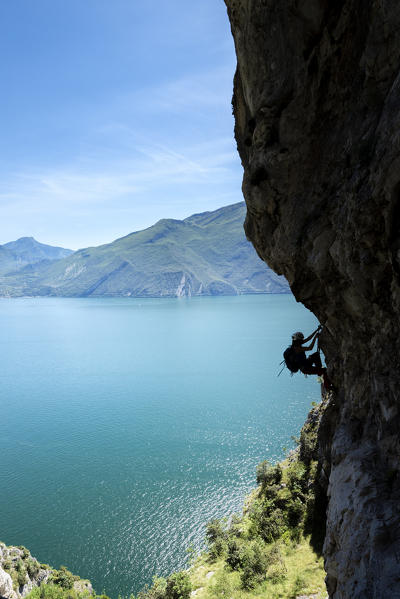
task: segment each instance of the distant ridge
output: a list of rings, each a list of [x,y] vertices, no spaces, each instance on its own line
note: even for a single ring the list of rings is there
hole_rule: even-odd
[[[12,241],[0,246],[0,274],[4,274],[21,269],[27,265],[35,264],[44,260],[49,261],[58,260],[68,256],[74,252],[71,250],[39,243],[32,237],[22,237],[15,241]]]
[[[0,296],[11,296],[115,297],[120,296],[143,297],[173,297],[207,295],[233,295],[249,293],[289,293],[289,288],[285,279],[277,275],[260,260],[251,244],[246,239],[242,228],[246,210],[244,201],[214,211],[195,214],[183,220],[163,219],[145,230],[134,232],[109,244],[82,249],[62,259],[27,265],[17,272],[7,273],[0,277]]]

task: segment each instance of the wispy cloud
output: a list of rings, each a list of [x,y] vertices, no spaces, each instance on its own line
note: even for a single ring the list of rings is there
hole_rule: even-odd
[[[51,159],[44,164],[30,164],[3,175],[0,181],[0,202],[4,221],[15,223],[25,219],[25,230],[19,234],[33,234],[29,227],[34,228],[36,220],[41,222],[41,229],[55,229],[61,219],[70,225],[70,239],[58,242],[73,246],[111,241],[113,235],[118,236],[151,224],[159,218],[170,216],[180,218],[196,211],[216,208],[223,204],[240,200],[240,186],[241,170],[232,134],[233,124],[227,99],[230,95],[232,73],[229,68],[218,67],[207,72],[194,74],[135,92],[116,97],[109,107],[108,118],[83,130],[72,154],[56,165]],[[72,240],[74,227],[87,229],[87,239]],[[221,119],[220,109],[226,112]],[[132,217],[126,223],[127,215]]]
[[[191,73],[172,80],[167,80],[161,83],[151,84],[130,92],[125,91],[114,96],[115,108],[117,112],[134,111],[138,117],[156,116],[175,115],[185,117],[189,114],[192,122],[196,122],[196,116],[204,115],[209,119],[213,118],[221,109],[229,115],[233,84],[233,77],[235,66],[232,60],[223,65],[219,64],[213,68],[204,71]]]
[[[160,145],[150,145],[136,148],[136,159],[121,158],[111,163],[97,164],[92,160],[78,161],[74,164],[57,168],[17,173],[0,183],[0,201],[15,200],[24,200],[40,202],[49,198],[56,200],[64,200],[69,203],[94,202],[102,202],[126,194],[133,195],[154,189],[167,188],[171,183],[184,185],[189,184],[221,184],[229,177],[235,162],[231,140],[218,139],[204,144],[184,148],[179,151],[173,148]]]
[[[4,217],[14,219],[19,215],[32,222],[34,216],[43,219],[44,214],[50,228],[52,219],[64,218],[71,223],[86,222],[87,241],[60,240],[66,245],[79,246],[105,242],[136,229],[148,226],[159,218],[168,216],[179,218],[203,209],[210,209],[240,199],[238,192],[240,176],[234,147],[231,138],[220,138],[206,142],[177,148],[159,143],[136,145],[132,157],[126,158],[126,154],[114,156],[112,160],[105,160],[100,146],[74,162],[54,168],[36,169],[14,173],[0,183],[0,203]],[[124,222],[123,214],[131,214],[131,221]],[[104,230],[110,231],[104,239]],[[95,230],[103,232],[93,235]],[[196,206],[191,210],[194,201]]]

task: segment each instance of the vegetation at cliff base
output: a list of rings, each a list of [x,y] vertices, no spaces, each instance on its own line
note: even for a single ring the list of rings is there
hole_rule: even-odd
[[[72,588],[66,589],[59,585],[52,583],[44,584],[39,587],[34,588],[29,594],[26,598],[33,599],[89,599],[89,597],[95,597],[88,590],[79,592]]]
[[[252,599],[294,599],[301,595],[312,595],[316,599],[326,596],[323,562],[320,552],[320,542],[324,535],[324,518],[318,481],[317,436],[318,425],[326,404],[321,404],[312,409],[301,432],[298,448],[281,463],[273,465],[264,460],[257,468],[257,481],[259,485],[247,500],[242,516],[235,515],[226,520],[212,520],[207,524],[206,535],[208,550],[196,559],[188,571],[174,574],[168,579],[156,578],[152,587],[144,590],[138,595],[138,599],[187,599],[190,593],[198,599]],[[179,575],[182,582],[173,595],[168,590]]]

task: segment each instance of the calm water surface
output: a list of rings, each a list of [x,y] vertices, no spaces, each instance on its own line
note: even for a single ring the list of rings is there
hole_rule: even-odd
[[[0,539],[8,544],[26,545],[39,560],[58,567],[63,563],[75,573],[91,579],[97,592],[105,591],[113,597],[137,591],[156,574],[166,574],[184,565],[188,545],[202,546],[205,521],[240,510],[245,494],[255,485],[255,467],[260,460],[281,458],[284,447],[292,447],[291,436],[297,435],[312,401],[319,399],[319,387],[314,377],[290,376],[286,370],[277,378],[282,354],[294,329],[311,332],[316,325],[315,318],[290,296],[268,295],[189,299],[34,299],[0,300],[1,411],[0,422]]]

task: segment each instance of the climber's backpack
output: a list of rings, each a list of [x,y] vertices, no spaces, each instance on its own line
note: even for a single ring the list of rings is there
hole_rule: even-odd
[[[292,374],[298,372],[299,370],[299,364],[298,355],[295,351],[294,347],[293,346],[289,346],[284,352],[283,354],[284,360],[286,367],[290,370]]]

